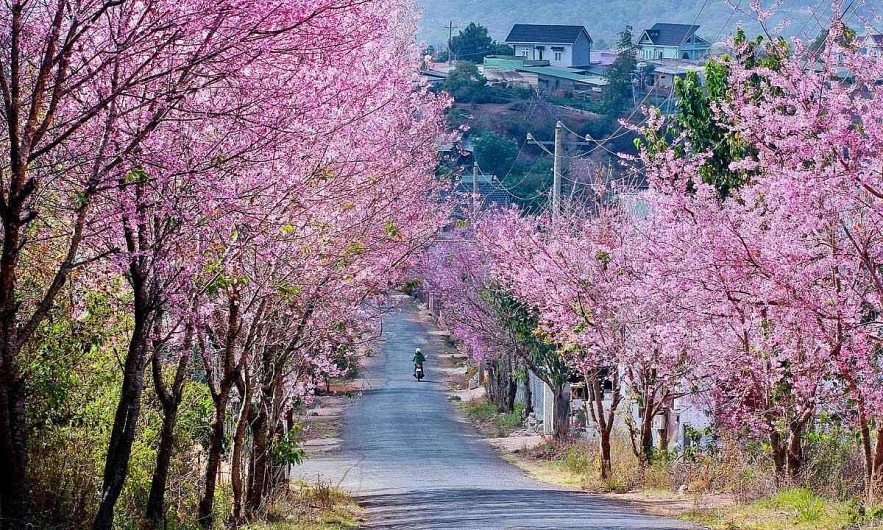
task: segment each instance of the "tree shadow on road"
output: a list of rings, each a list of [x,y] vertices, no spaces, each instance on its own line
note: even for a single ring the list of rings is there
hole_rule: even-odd
[[[360,499],[369,516],[367,528],[384,529],[465,529],[469,528],[544,529],[577,528],[604,529],[694,529],[698,527],[685,522],[640,514],[630,505],[577,492],[536,489],[519,490],[491,489],[443,489],[421,492],[417,491],[401,493],[365,496]]]

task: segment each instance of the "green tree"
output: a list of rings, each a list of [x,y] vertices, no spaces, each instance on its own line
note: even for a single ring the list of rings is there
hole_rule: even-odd
[[[555,439],[564,439],[569,433],[570,401],[565,387],[570,378],[570,371],[561,355],[561,350],[541,330],[536,310],[529,307],[505,289],[495,286],[485,290],[483,297],[498,315],[507,332],[515,344],[515,355],[541,380],[549,386],[554,398],[552,433]]]
[[[637,62],[631,27],[627,26],[619,35],[619,40],[617,48],[617,57],[607,72],[608,85],[603,88],[602,95],[602,105],[608,117],[617,117],[632,105],[633,90],[632,81]]]
[[[836,42],[841,46],[849,48],[856,48],[857,31],[843,24],[839,30],[839,35]],[[822,49],[831,32],[831,29],[823,29],[810,46],[809,49],[814,53],[815,53]]]
[[[458,102],[480,102],[487,82],[475,64],[465,61],[458,61],[450,71],[442,87],[447,92]]]
[[[482,171],[504,177],[516,161],[518,154],[518,145],[512,140],[491,131],[487,131],[471,138],[475,151],[475,159]]]
[[[683,133],[684,137],[689,143],[691,151],[698,153],[709,152],[710,156],[699,171],[704,182],[715,185],[721,198],[725,198],[748,178],[744,171],[735,171],[729,168],[732,162],[743,158],[747,154],[745,144],[739,140],[715,114],[714,107],[716,103],[724,101],[727,96],[728,84],[728,66],[723,62],[711,59],[705,66],[706,83],[703,88],[698,75],[694,72],[689,72],[684,78],[675,80],[675,90],[678,112],[675,128]]]
[[[761,68],[776,71],[790,52],[787,42],[782,39],[771,40],[760,37],[750,41],[741,29],[735,35],[734,41],[739,51],[735,57],[723,56],[709,61],[705,67],[705,81],[704,86],[696,73],[691,72],[682,78],[676,78],[674,89],[678,113],[664,132],[645,131],[643,140],[635,140],[639,149],[644,145],[656,152],[667,149],[675,138],[683,138],[684,142],[676,148],[680,156],[688,156],[706,153],[710,154],[700,169],[701,180],[716,187],[720,199],[726,199],[732,192],[750,179],[752,175],[748,171],[731,169],[732,163],[746,158],[751,155],[751,149],[732,130],[732,124],[724,117],[719,115],[715,109],[730,98],[731,82],[729,75],[730,65],[736,62],[749,69]],[[747,81],[756,99],[781,89],[775,87],[761,74],[756,74]]]
[[[457,59],[477,63],[482,62],[485,56],[492,54],[510,55],[514,53],[511,48],[504,44],[497,43],[489,36],[487,27],[472,22],[456,36],[452,38],[450,45],[451,50]]]

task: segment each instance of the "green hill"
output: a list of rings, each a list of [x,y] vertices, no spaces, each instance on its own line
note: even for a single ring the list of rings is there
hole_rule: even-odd
[[[703,0],[431,0],[417,0],[424,14],[421,26],[421,39],[428,44],[443,46],[447,39],[447,26],[450,21],[461,28],[474,21],[488,27],[493,38],[503,41],[514,23],[576,24],[585,26],[600,47],[612,46],[616,41],[616,34],[627,25],[632,25],[636,35],[656,22],[695,23],[702,25],[698,34],[708,40],[718,40],[731,33],[741,23],[751,34],[760,30],[744,13],[736,13],[725,0],[709,0],[702,10]],[[817,8],[817,19],[824,21],[830,19],[830,0],[784,0],[783,5],[769,23],[772,28],[784,19],[792,21],[782,32],[789,36],[798,35],[812,39],[820,32],[820,26],[813,14],[813,7]],[[861,29],[864,7],[850,10],[849,24]],[[747,8],[750,0],[742,0],[741,4]]]

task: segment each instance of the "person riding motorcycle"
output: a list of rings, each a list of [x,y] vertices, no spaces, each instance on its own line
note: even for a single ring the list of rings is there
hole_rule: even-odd
[[[420,348],[416,348],[415,353],[412,360],[414,364],[414,377],[417,378],[417,372],[418,368],[422,368],[422,366],[426,359]]]

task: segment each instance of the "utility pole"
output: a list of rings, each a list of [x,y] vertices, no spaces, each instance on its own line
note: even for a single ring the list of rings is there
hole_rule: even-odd
[[[478,180],[480,172],[480,168],[476,161],[474,161],[473,170],[473,181],[472,185],[473,197],[473,216],[477,212],[478,204]]]
[[[459,28],[453,25],[452,19],[447,27],[449,31],[448,50],[448,66],[451,66],[453,62],[453,53],[451,49],[452,40],[453,36],[453,30]]]
[[[553,211],[552,213],[554,218],[557,218],[561,212],[562,169],[562,159],[564,148],[563,144],[564,128],[563,123],[559,120],[556,124],[554,140],[553,187],[552,207]]]
[[[552,211],[553,217],[559,216],[561,212],[561,199],[563,174],[564,140],[564,134],[566,129],[563,123],[559,120],[556,124],[554,138],[554,142],[540,141],[535,138],[532,133],[527,133],[527,141],[538,146],[548,154],[553,156],[554,163],[553,168]],[[585,141],[567,141],[568,145],[573,146],[595,147],[597,142],[586,136]],[[554,145],[554,152],[551,152],[543,146]]]

